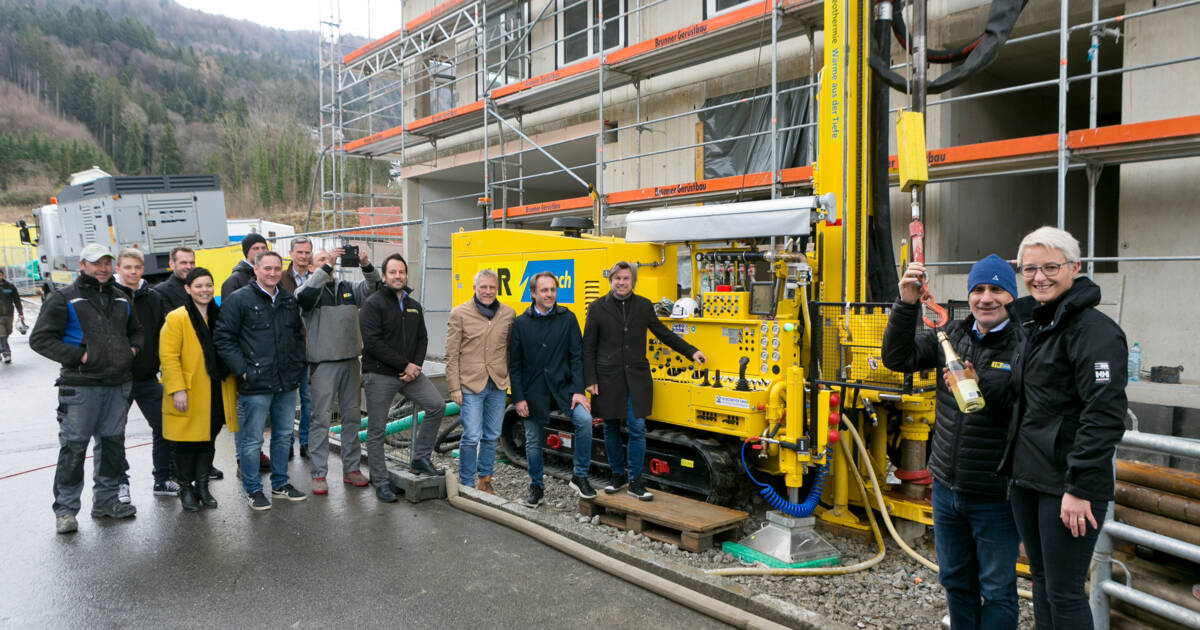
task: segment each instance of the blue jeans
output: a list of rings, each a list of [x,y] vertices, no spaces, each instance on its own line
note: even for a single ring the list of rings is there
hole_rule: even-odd
[[[311,416],[311,409],[310,376],[309,365],[303,371],[298,390],[298,394],[300,405],[300,412],[298,426],[296,433],[296,438],[302,446],[307,446]]]
[[[237,405],[239,430],[236,435],[237,451],[243,486],[248,495],[262,490],[259,462],[264,430],[269,419],[271,434],[270,451],[272,488],[277,489],[288,483],[287,458],[292,438],[293,421],[295,414],[297,389],[273,394],[251,395],[239,395]]]
[[[606,454],[613,477],[626,476],[630,480],[639,478],[643,469],[646,449],[645,442],[645,419],[635,416],[631,397],[627,399],[625,423],[628,434],[627,458],[622,443],[620,419],[604,418],[604,437]]]
[[[932,501],[936,551],[939,565],[939,580],[946,592],[952,630],[1016,630],[1019,615],[1015,568],[1020,540],[1009,501],[1003,499],[995,500],[953,491],[934,479],[932,490]]]
[[[460,442],[459,476],[461,486],[474,487],[475,475],[492,476],[497,440],[501,431],[507,395],[505,389],[500,389],[489,379],[481,392],[475,394],[465,387],[461,389],[462,399],[460,418],[462,425],[462,436]]]
[[[573,454],[573,475],[586,477],[590,468],[592,428],[592,416],[580,405],[576,405],[571,412],[571,420],[574,427]],[[545,423],[531,417],[524,419],[525,439],[525,449],[528,472],[531,480],[530,487],[544,488],[543,477],[543,430]]]

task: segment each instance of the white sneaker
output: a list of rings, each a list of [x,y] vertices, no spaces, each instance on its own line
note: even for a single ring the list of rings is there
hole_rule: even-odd
[[[131,504],[130,484],[119,484],[118,489],[118,502],[126,504]]]

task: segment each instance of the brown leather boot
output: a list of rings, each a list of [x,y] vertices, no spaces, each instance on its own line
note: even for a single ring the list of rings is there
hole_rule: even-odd
[[[484,476],[479,476],[476,485],[476,489],[489,494],[496,495],[492,483],[492,475],[486,475]]]

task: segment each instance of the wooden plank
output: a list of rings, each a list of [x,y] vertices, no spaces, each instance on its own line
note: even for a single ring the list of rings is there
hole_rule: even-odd
[[[650,520],[675,529],[702,532],[707,532],[736,525],[748,517],[748,513],[658,491],[651,502],[641,501],[625,493],[609,494],[598,494],[596,498],[591,500],[597,506]]]

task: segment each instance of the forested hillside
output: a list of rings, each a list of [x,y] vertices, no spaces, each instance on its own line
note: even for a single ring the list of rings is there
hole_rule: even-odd
[[[0,207],[38,204],[64,184],[69,173],[97,165],[115,174],[210,172],[220,173],[230,215],[253,216],[273,215],[307,207],[317,148],[315,133],[318,105],[316,86],[318,38],[315,32],[287,32],[184,8],[168,0],[0,0],[0,177]],[[388,165],[380,164],[377,176],[384,182]]]

